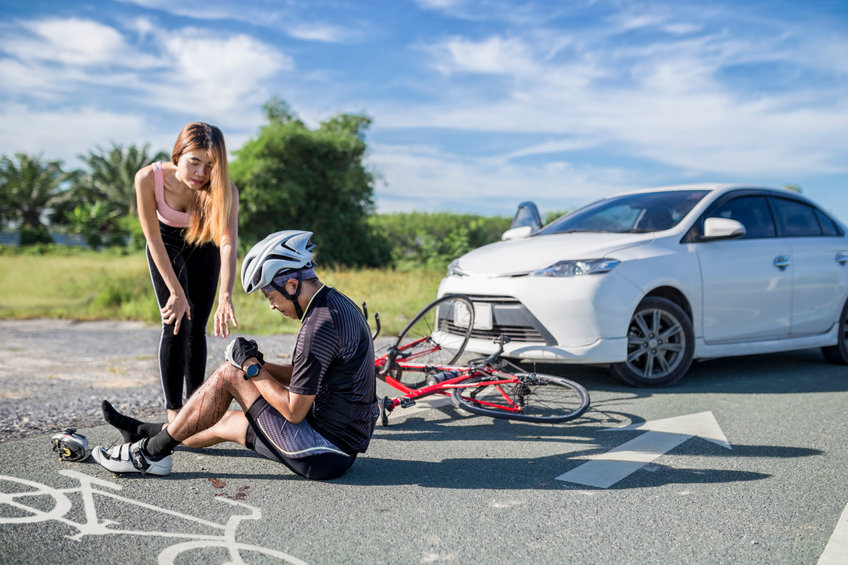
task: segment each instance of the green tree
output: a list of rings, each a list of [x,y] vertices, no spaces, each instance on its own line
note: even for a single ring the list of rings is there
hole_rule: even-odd
[[[388,247],[374,235],[366,220],[374,210],[373,197],[374,174],[365,167],[364,162],[367,146],[364,137],[371,120],[365,115],[340,114],[329,119],[313,131],[300,121],[285,102],[275,98],[265,105],[267,124],[261,128],[257,136],[236,152],[237,158],[231,166],[232,177],[240,192],[240,240],[252,243],[272,232],[284,229],[303,229],[315,232],[319,261],[331,264],[353,266],[376,266],[389,261]]]
[[[21,234],[21,244],[48,242],[52,241],[41,218],[48,209],[62,198],[63,192],[62,184],[74,175],[63,171],[61,161],[43,161],[41,156],[32,156],[22,153],[16,153],[14,160],[4,155],[0,159],[0,191],[2,198],[5,219],[18,223]]]
[[[79,171],[73,181],[70,193],[74,197],[68,199],[59,206],[64,222],[68,223],[71,231],[84,236],[93,247],[104,238],[116,240],[125,235],[128,222],[121,219],[129,216],[136,222],[136,201],[134,178],[137,171],[152,162],[168,160],[168,154],[162,151],[150,154],[149,143],[139,147],[132,144],[126,148],[113,142],[109,149],[99,147],[85,155],[78,156],[88,166],[87,170]]]
[[[88,170],[78,175],[73,184],[73,190],[90,203],[101,202],[110,211],[122,216],[136,214],[136,198],[134,184],[134,178],[137,171],[150,163],[169,159],[169,155],[161,150],[150,156],[148,143],[141,147],[131,144],[126,149],[113,142],[110,149],[97,148],[86,155],[78,156],[88,166]]]
[[[377,214],[368,219],[375,231],[386,241],[391,243],[391,253],[393,264],[402,269],[426,266],[433,268],[444,268],[450,261],[471,250],[489,243],[500,240],[502,233],[508,229],[511,219],[503,217],[487,217],[469,214],[411,212],[405,213]]]
[[[83,236],[90,248],[97,249],[103,244],[103,226],[112,225],[118,219],[119,215],[116,210],[109,210],[103,202],[98,201],[93,204],[86,202],[76,205],[68,217],[73,232]]]

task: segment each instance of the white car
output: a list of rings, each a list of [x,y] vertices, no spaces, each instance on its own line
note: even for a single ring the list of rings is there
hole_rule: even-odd
[[[693,359],[752,354],[820,347],[828,361],[848,365],[848,238],[845,227],[798,193],[787,190],[730,185],[700,184],[642,190],[600,200],[538,228],[538,213],[531,202],[521,206],[513,224],[531,217],[530,225],[511,228],[502,241],[479,248],[453,261],[439,287],[439,295],[462,294],[472,299],[476,315],[467,350],[485,355],[497,350],[492,338],[508,335],[504,356],[531,361],[608,365],[617,377],[634,386],[661,386],[675,381],[686,373]]]

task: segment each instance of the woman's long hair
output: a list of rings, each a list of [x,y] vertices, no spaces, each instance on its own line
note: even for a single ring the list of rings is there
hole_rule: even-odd
[[[187,151],[196,150],[204,150],[209,153],[212,163],[209,182],[199,191],[194,192],[195,202],[190,211],[190,223],[186,231],[185,238],[189,243],[200,244],[212,242],[219,246],[224,234],[232,207],[233,193],[229,172],[227,154],[224,138],[220,128],[199,121],[185,126],[179,134],[172,153],[172,162],[176,165],[181,155]]]

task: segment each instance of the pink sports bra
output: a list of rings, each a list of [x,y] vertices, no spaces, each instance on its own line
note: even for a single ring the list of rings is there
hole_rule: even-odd
[[[166,202],[164,196],[164,177],[160,161],[153,164],[154,176],[154,193],[157,210],[157,216],[160,221],[168,226],[181,228],[190,226],[190,214],[173,209]]]

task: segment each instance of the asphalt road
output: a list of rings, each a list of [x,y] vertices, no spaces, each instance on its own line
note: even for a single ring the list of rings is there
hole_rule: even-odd
[[[600,369],[543,367],[581,382],[592,392],[592,409],[578,421],[558,426],[515,423],[462,414],[450,406],[394,412],[387,428],[378,426],[370,448],[342,479],[324,483],[302,480],[280,466],[233,445],[197,451],[177,449],[173,474],[164,478],[116,477],[93,462],[61,463],[49,449],[48,433],[0,442],[0,560],[4,563],[222,563],[242,558],[247,562],[338,563],[816,563],[831,556],[848,563],[848,552],[838,549],[845,538],[846,504],[848,368],[825,364],[817,349],[797,352],[699,362],[682,382],[672,388],[644,390],[621,386]],[[93,445],[117,441],[118,434],[105,425],[82,429]],[[604,488],[557,478],[597,476],[613,482]]]

